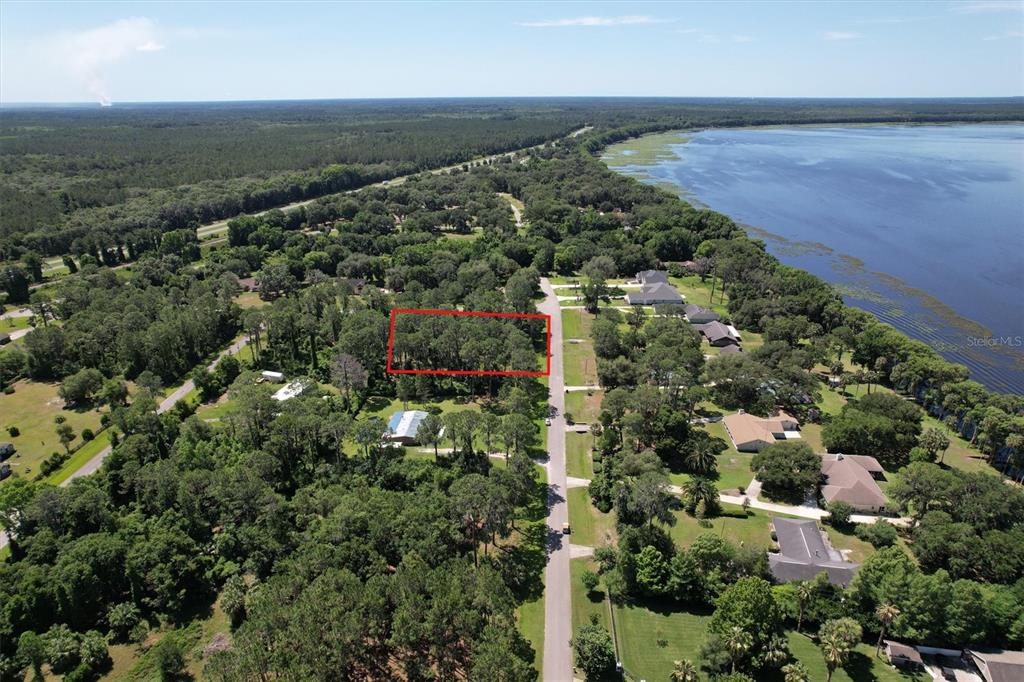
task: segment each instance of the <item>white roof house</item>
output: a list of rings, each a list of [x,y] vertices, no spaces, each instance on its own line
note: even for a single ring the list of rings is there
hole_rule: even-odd
[[[275,383],[280,383],[284,382],[285,376],[282,372],[266,370],[261,371],[261,376],[264,380]]]
[[[394,441],[398,441],[411,444],[417,442],[416,437],[417,431],[422,420],[427,416],[427,412],[419,410],[411,410],[407,411],[399,411],[392,414],[389,419],[388,426],[388,439]]]
[[[291,382],[282,387],[275,392],[272,397],[276,400],[283,402],[301,395],[308,387],[308,383],[300,379]]]

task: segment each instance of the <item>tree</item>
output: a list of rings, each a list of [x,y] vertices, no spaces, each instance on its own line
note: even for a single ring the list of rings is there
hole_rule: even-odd
[[[894,545],[897,540],[898,534],[896,527],[879,517],[873,524],[858,524],[855,531],[857,537],[870,543],[877,548]]]
[[[70,443],[76,438],[76,434],[70,425],[66,423],[57,424],[55,430],[60,442],[67,452],[70,452]]]
[[[246,607],[246,598],[248,591],[248,586],[242,576],[234,575],[226,581],[220,597],[221,607],[230,620],[232,627],[237,627],[245,617]]]
[[[810,678],[809,673],[804,665],[800,662],[796,662],[783,666],[782,671],[784,675],[784,682],[810,682]]]
[[[775,600],[770,584],[762,578],[748,577],[740,579],[725,589],[716,602],[716,608],[708,623],[708,632],[726,637],[734,626],[752,635],[753,640],[750,649],[751,654],[755,656],[759,654],[772,635],[776,633],[781,623],[781,611]]]
[[[30,631],[25,631],[20,635],[17,645],[17,657],[29,665],[33,671],[33,680],[40,682],[44,679],[42,670],[42,666],[46,659],[46,644],[43,638],[34,632]]]
[[[669,678],[671,682],[698,682],[699,679],[697,667],[687,658],[682,660],[677,660],[673,662],[673,669]]]
[[[654,546],[646,545],[637,556],[635,568],[636,574],[636,582],[645,595],[656,596],[665,594],[669,577],[669,565],[660,551]]]
[[[592,571],[587,570],[582,573],[581,581],[588,593],[593,593],[597,587],[600,579],[598,575]]]
[[[332,384],[341,390],[348,397],[353,390],[358,390],[366,387],[368,380],[368,373],[361,363],[353,356],[344,352],[339,352],[334,355],[331,365],[331,372]]]
[[[850,618],[840,618],[827,621],[823,624],[819,632],[819,644],[828,672],[827,682],[831,682],[835,670],[844,664],[849,654],[860,640],[862,636],[861,626],[854,620]]]
[[[714,473],[717,468],[717,460],[718,448],[712,439],[705,436],[704,432],[699,432],[689,441],[689,449],[685,457],[686,464],[692,471],[704,475]]]
[[[537,426],[525,414],[513,413],[502,416],[500,428],[500,435],[506,449],[506,456],[512,452],[526,453],[537,441]]]
[[[595,622],[579,627],[570,643],[575,653],[575,667],[582,671],[586,679],[599,679],[615,670],[616,660],[611,636],[605,628]]]
[[[102,402],[112,407],[122,406],[126,404],[128,396],[128,387],[122,377],[114,377],[105,381],[99,393],[99,396]]]
[[[387,430],[387,426],[383,419],[376,417],[369,417],[355,422],[353,437],[357,444],[363,447],[364,455],[369,457],[371,446],[379,446],[384,435]]]
[[[808,581],[800,581],[797,585],[796,590],[796,594],[798,606],[798,615],[797,632],[801,632],[806,607],[813,595],[813,585]]]
[[[185,670],[185,660],[182,648],[175,637],[169,634],[165,636],[155,648],[155,656],[158,673],[161,682],[175,682],[183,677]]]
[[[919,440],[921,446],[925,448],[932,456],[933,460],[936,453],[941,451],[943,459],[946,451],[951,444],[948,435],[943,431],[933,427],[925,430],[922,434]]]
[[[828,504],[828,509],[829,513],[828,522],[833,526],[840,529],[847,528],[851,525],[851,519],[854,509],[850,504],[842,501],[836,501]]]
[[[710,479],[700,476],[692,476],[683,483],[682,490],[684,496],[686,509],[692,513],[703,503],[706,510],[717,509],[719,496],[718,491],[714,484]]]
[[[436,461],[438,455],[438,444],[440,440],[443,427],[442,421],[434,414],[428,413],[420,422],[417,428],[416,439],[421,444],[433,447]]]
[[[751,468],[761,482],[765,493],[772,499],[796,502],[801,502],[816,490],[821,479],[821,457],[815,453],[810,446],[803,442],[783,441],[766,447],[755,455],[751,462]]]
[[[753,645],[753,638],[751,634],[738,625],[734,625],[724,634],[726,646],[730,656],[731,672],[735,673],[736,663],[742,659],[750,650]]]
[[[104,376],[97,370],[93,368],[85,368],[74,374],[65,378],[58,390],[59,395],[69,406],[87,402],[103,387]]]
[[[900,609],[891,604],[880,604],[874,613],[881,625],[878,639],[876,645],[875,655],[878,657],[886,632],[893,622],[900,614]]]

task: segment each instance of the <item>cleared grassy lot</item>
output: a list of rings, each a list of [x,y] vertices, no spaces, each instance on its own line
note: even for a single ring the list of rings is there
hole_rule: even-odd
[[[597,374],[595,357],[592,344],[589,340],[579,343],[565,343],[563,360],[565,376],[565,384],[570,386],[597,385]]]
[[[603,397],[603,391],[575,391],[567,393],[565,398],[567,414],[571,416],[575,423],[592,423],[597,421],[600,415],[601,402]]]
[[[570,522],[572,531],[570,538],[572,544],[583,545],[597,547],[608,544],[615,539],[615,516],[613,512],[605,514],[592,505],[587,488],[569,488],[567,495]]]
[[[0,441],[12,442],[18,451],[9,459],[14,475],[31,478],[38,472],[41,462],[55,452],[65,452],[55,430],[54,418],[59,415],[64,417],[77,436],[69,445],[73,448],[83,443],[80,432],[87,427],[95,432],[99,430],[101,414],[98,409],[82,408],[71,410],[64,409],[64,402],[58,395],[58,384],[20,380],[14,384],[14,394],[0,394]],[[13,426],[20,431],[19,436],[11,436],[7,429]]]
[[[588,433],[582,433],[566,432],[566,452],[567,472],[568,476],[579,478],[592,479],[594,474],[590,452],[593,442],[593,436]]]
[[[591,329],[594,318],[594,316],[582,309],[562,310],[562,323],[563,339],[569,339],[573,338],[584,339],[591,339]]]

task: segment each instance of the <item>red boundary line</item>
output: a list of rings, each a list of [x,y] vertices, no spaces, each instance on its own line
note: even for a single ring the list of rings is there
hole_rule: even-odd
[[[551,316],[544,314],[512,313],[472,311],[443,310],[429,309],[391,309],[390,314],[389,334],[387,348],[387,359],[386,372],[393,374],[420,374],[494,376],[549,376],[551,369]],[[496,371],[472,370],[396,369],[392,367],[392,360],[396,319],[398,314],[441,315],[490,317],[532,319],[544,319],[546,323],[546,371]]]

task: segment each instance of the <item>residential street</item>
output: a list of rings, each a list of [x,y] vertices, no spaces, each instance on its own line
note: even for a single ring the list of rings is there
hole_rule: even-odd
[[[549,378],[550,404],[557,411],[548,430],[547,448],[549,455],[547,466],[549,512],[548,516],[549,554],[545,577],[545,634],[542,679],[548,682],[568,682],[572,680],[572,652],[569,644],[572,634],[571,613],[570,538],[562,534],[563,523],[568,522],[566,465],[565,460],[565,422],[564,415],[565,399],[563,371],[561,310],[557,298],[548,280],[542,277],[541,286],[546,297],[538,310],[551,316],[551,373]]]

